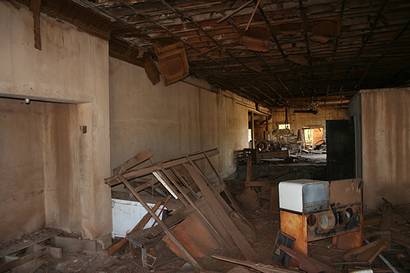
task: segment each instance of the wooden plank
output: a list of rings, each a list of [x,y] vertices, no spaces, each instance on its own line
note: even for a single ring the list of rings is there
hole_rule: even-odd
[[[256,254],[253,248],[226,212],[226,211],[211,189],[209,187],[207,183],[201,175],[201,173],[197,170],[193,166],[188,164],[184,164],[184,166],[190,174],[193,179],[203,195],[205,199],[214,212],[216,217],[219,217],[229,231],[235,244],[241,252],[247,259],[252,260],[256,259]]]
[[[212,163],[208,155],[204,153],[206,159],[211,168],[215,174],[217,176],[221,186],[222,186],[222,191],[224,192],[232,206],[245,221],[246,222],[247,222],[249,226],[250,224],[246,218],[242,217],[243,213],[236,201],[228,190],[226,190],[226,185],[223,179],[218,172],[215,167]]]
[[[122,182],[130,191],[134,196],[141,204],[151,215],[153,219],[157,221],[158,224],[173,242],[182,252],[190,263],[197,269],[201,269],[201,267],[198,263],[190,254],[185,248],[175,237],[170,231],[168,228],[156,214],[152,210],[139,195],[137,191],[133,188],[125,178],[121,178]]]
[[[157,183],[159,182],[154,178],[153,177],[150,181],[138,186],[134,188],[135,190],[135,191],[139,192],[153,186]]]
[[[258,9],[258,7],[260,4],[261,0],[257,0],[257,2],[252,12],[247,24],[245,28],[245,30],[246,32],[249,28],[253,19],[257,9]]]
[[[318,273],[323,272],[330,273],[334,272],[335,273],[339,271],[336,269],[315,259],[304,254],[300,252],[294,250],[290,248],[280,244],[279,249],[284,252],[288,255],[297,261],[300,269],[308,273]]]
[[[160,171],[154,172],[155,177],[159,180],[160,180],[161,184],[175,197],[173,198],[179,199],[185,207],[188,207],[188,203],[185,199],[183,195],[179,192],[169,180],[169,179],[164,172],[165,168]]]
[[[39,258],[45,255],[46,254],[46,250],[44,249],[37,252],[34,252],[24,256],[18,258],[18,259],[7,262],[0,264],[0,273],[9,271],[10,270],[14,268],[22,265],[29,262]]]
[[[14,253],[30,247],[34,245],[35,244],[39,244],[48,240],[54,237],[56,235],[54,234],[41,234],[40,236],[36,237],[36,239],[32,241],[24,241],[20,243],[16,244],[14,244],[11,246],[0,250],[0,257],[3,256],[8,256]]]
[[[174,185],[181,193],[184,197],[191,207],[193,207],[198,214],[211,230],[211,231],[217,240],[221,245],[222,246],[226,245],[227,243],[212,224],[205,216],[202,212],[196,205],[194,202],[180,185],[178,185],[178,182],[173,179],[172,179],[170,171],[164,170],[164,173]]]
[[[245,261],[219,255],[212,255],[213,258],[224,261],[228,262],[245,266],[256,270],[260,272],[267,273],[298,273],[299,271],[283,268],[271,265],[267,265],[258,263],[254,263],[250,261]]]
[[[114,170],[114,174],[122,174],[126,171],[138,165],[143,163],[152,158],[153,155],[151,151],[147,150],[138,153],[134,156],[129,159],[116,168]]]
[[[391,232],[391,235],[392,241],[402,246],[408,248],[406,249],[410,250],[410,239],[409,237],[397,232]]]
[[[247,2],[242,5],[229,14],[218,20],[217,23],[220,23],[228,19],[229,18],[242,10],[253,3],[255,1],[251,0]]]
[[[133,170],[122,175],[126,179],[130,179],[145,176],[154,172],[160,170],[164,168],[167,169],[174,166],[183,164],[189,162],[186,156],[183,157],[167,161],[157,163],[147,167],[136,170]],[[204,159],[204,153],[208,156],[213,156],[218,155],[219,151],[215,148],[216,149],[212,149],[205,151],[196,153],[189,155],[190,159],[195,161],[197,160]],[[121,183],[117,178],[117,176],[112,176],[105,179],[105,183],[111,186],[117,185]]]
[[[361,247],[353,249],[348,252],[343,256],[344,260],[349,261],[365,262],[369,264],[372,264],[375,259],[383,250],[387,249],[389,243],[385,240],[377,240]]]
[[[40,14],[41,4],[41,0],[31,0],[30,7],[33,14],[33,23],[34,41],[34,45],[36,49],[41,50],[42,48],[41,39],[40,20]]]

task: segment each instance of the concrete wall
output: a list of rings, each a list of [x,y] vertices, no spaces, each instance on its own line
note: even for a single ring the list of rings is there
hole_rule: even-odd
[[[34,103],[27,105],[21,101],[5,99],[0,99],[0,184],[1,188],[0,193],[0,213],[1,217],[0,226],[0,241],[16,238],[24,234],[38,229],[44,226],[45,222],[44,193],[43,155],[44,141],[44,105],[40,103]]]
[[[409,168],[410,156],[410,88],[404,88],[402,89],[389,89],[361,91],[362,140],[362,172],[364,184],[364,198],[365,203],[369,209],[375,209],[383,196],[394,204],[407,203],[410,199],[410,181],[408,173]]]
[[[304,113],[294,113],[295,108],[288,108],[288,123],[289,121],[291,131],[296,135],[298,130],[304,127],[308,127],[315,126],[324,128],[324,132],[325,134],[326,120],[332,120],[349,119],[349,112],[347,108],[342,108],[338,106],[332,105],[334,106],[318,106],[318,114]],[[274,108],[272,116],[272,120],[273,124],[281,124],[285,122],[285,117],[286,117],[284,108]]]
[[[111,166],[114,168],[139,151],[149,149],[154,153],[154,161],[163,160],[201,150],[219,147],[220,155],[216,161],[217,166],[226,176],[234,172],[233,151],[247,147],[247,116],[248,108],[237,103],[234,97],[224,93],[217,94],[181,82],[165,87],[162,82],[153,86],[146,76],[142,68],[111,58],[110,63],[110,108],[111,130]]]
[[[33,24],[31,11],[24,7],[17,9],[4,0],[0,5],[0,92],[1,96],[38,98],[47,101],[71,102],[76,103],[75,110],[69,110],[69,128],[62,128],[59,122],[48,121],[45,134],[55,147],[44,149],[45,156],[44,169],[45,190],[46,223],[52,226],[81,233],[84,237],[93,238],[110,233],[111,229],[111,213],[110,190],[104,183],[103,179],[110,174],[109,125],[108,42],[79,31],[71,25],[59,22],[45,16],[41,16],[42,51],[34,49]],[[66,198],[74,201],[72,205],[75,212],[69,213],[58,204],[59,198],[66,193]],[[55,194],[61,183],[68,184],[76,190]],[[67,119],[66,113],[50,109],[51,113],[57,111],[55,118]],[[79,135],[80,125],[85,125],[89,129],[85,135]],[[72,164],[68,171],[63,168],[65,156]],[[59,132],[64,131],[70,136],[56,135],[54,128]],[[75,145],[67,144],[63,137],[68,137]],[[49,208],[60,208],[55,210]]]

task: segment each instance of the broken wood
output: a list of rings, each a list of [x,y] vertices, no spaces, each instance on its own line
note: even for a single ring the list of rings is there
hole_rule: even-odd
[[[277,266],[269,265],[258,263],[254,263],[249,261],[245,261],[237,259],[227,257],[219,255],[212,255],[213,258],[227,262],[245,266],[264,273],[295,273],[300,271],[298,271],[282,268]]]
[[[250,0],[239,7],[232,12],[230,14],[226,15],[217,21],[217,23],[220,23],[228,19],[229,18],[242,10],[253,3],[255,1],[251,0]]]
[[[252,260],[256,258],[256,254],[253,248],[226,212],[226,211],[219,201],[218,199],[209,187],[204,179],[199,172],[193,165],[188,164],[184,164],[184,166],[190,174],[201,191],[203,195],[208,204],[212,209],[216,217],[218,217],[223,223],[224,221],[225,226],[230,233],[234,242],[243,255],[248,259]]]
[[[113,244],[108,248],[106,249],[106,253],[111,256],[115,254],[117,252],[128,243],[128,239],[126,238],[122,238],[117,242]],[[152,215],[147,212],[143,217],[131,230],[131,231],[127,233],[128,237],[128,234],[132,234],[137,232],[143,230],[145,226],[149,221],[152,217],[150,216]],[[165,199],[167,200],[161,200],[156,203],[153,207],[152,210],[155,212],[159,209],[161,205],[165,204],[169,199],[169,197]]]
[[[175,186],[182,194],[191,207],[193,207],[198,214],[211,230],[218,241],[220,243],[223,245],[226,244],[222,237],[216,229],[212,224],[202,212],[195,203],[188,195],[178,184],[178,182],[171,179],[170,180]],[[171,171],[167,173],[164,169],[164,173],[169,179]]]
[[[261,0],[257,0],[256,4],[252,12],[247,24],[245,29],[246,31],[248,30],[253,19],[257,9],[258,9],[259,6],[261,2]]]
[[[391,232],[391,237],[392,241],[410,250],[410,238],[408,236],[404,236],[403,234],[396,232]]]
[[[297,251],[282,245],[281,246],[280,244],[279,249],[283,251],[292,258],[296,260],[298,262],[299,266],[300,269],[307,272],[308,273],[315,273],[324,272],[329,273],[334,272],[338,272],[336,269],[315,259]]]
[[[122,164],[116,168],[114,170],[114,174],[122,174],[126,171],[152,158],[153,155],[151,151],[147,150],[138,153],[134,156],[126,161]]]
[[[147,167],[135,170],[132,170],[122,175],[125,179],[130,179],[145,176],[162,169],[165,169],[188,162],[188,160],[186,156],[183,157],[167,161],[157,163]],[[194,161],[205,158],[205,156],[214,156],[220,153],[216,149],[213,149],[205,151],[196,153],[189,155],[190,160]],[[109,185],[109,186],[113,186],[117,185],[121,183],[120,179],[117,179],[117,175],[115,175],[105,179],[105,183]]]
[[[178,81],[188,76],[189,74],[189,65],[184,43],[176,41],[170,42],[172,43],[166,42],[164,43],[158,42],[154,45],[154,49],[158,59],[158,67],[161,74],[163,76],[165,85],[169,85]]]
[[[151,55],[144,53],[143,58],[144,69],[147,76],[153,85],[158,84],[156,83],[160,82],[160,74],[153,60]]]
[[[388,242],[384,240],[377,240],[375,241],[358,248],[353,249],[347,252],[343,257],[346,261],[364,262],[368,264],[372,264],[375,259],[383,250],[387,249],[388,245]]]
[[[39,258],[43,257],[46,253],[46,251],[47,250],[43,249],[42,250],[25,255],[17,258],[18,259],[13,260],[3,263],[0,264],[0,273],[6,272],[12,269]]]
[[[182,252],[185,256],[188,261],[197,269],[201,269],[201,267],[198,263],[190,254],[185,248],[175,237],[170,231],[168,228],[156,214],[152,210],[145,202],[140,196],[138,192],[133,188],[125,178],[122,177],[120,178],[122,182],[130,191],[134,196],[141,204],[151,215],[152,218],[156,220],[158,224],[173,242]]]

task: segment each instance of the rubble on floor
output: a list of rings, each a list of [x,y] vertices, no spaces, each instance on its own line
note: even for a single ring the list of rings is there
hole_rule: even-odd
[[[311,273],[328,272],[354,272],[365,269],[374,272],[410,272],[410,204],[394,205],[385,200],[379,212],[366,216],[364,223],[364,237],[366,241],[361,247],[345,250],[335,248],[331,238],[310,242],[307,256],[294,248],[291,237],[281,232],[280,227],[277,184],[253,176],[251,170],[246,181],[237,180],[227,184],[221,178],[212,162],[212,156],[217,154],[217,149],[207,151],[153,164],[149,160],[153,154],[146,152],[140,153],[117,168],[114,175],[106,179],[108,186],[123,187],[130,192],[135,199],[143,205],[147,212],[133,228],[129,230],[124,238],[116,238],[111,246],[105,249],[95,240],[82,240],[80,236],[52,229],[45,229],[0,246],[0,272],[206,272],[219,272],[242,273],[251,272],[282,273],[305,272]],[[149,206],[144,196],[149,193],[155,197],[155,205]],[[154,224],[146,226],[154,218]],[[172,199],[172,206],[168,207]]]

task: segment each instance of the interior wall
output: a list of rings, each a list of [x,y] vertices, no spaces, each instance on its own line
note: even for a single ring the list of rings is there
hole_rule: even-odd
[[[181,82],[166,87],[162,82],[154,86],[149,80],[142,68],[110,57],[110,108],[111,130],[111,166],[114,168],[139,151],[148,149],[152,151],[154,156],[153,161],[163,160],[202,150],[218,147],[220,154],[216,161],[219,169],[225,176],[234,172],[233,151],[247,147],[247,107],[236,103],[234,98],[222,92],[218,94]]]
[[[306,127],[324,127],[324,136],[326,132],[326,120],[332,120],[349,119],[349,112],[347,107],[334,106],[318,106],[318,114],[306,113],[294,113],[295,108],[288,108],[288,121],[290,125],[290,130],[296,135],[299,129]],[[285,108],[273,108],[272,120],[273,124],[284,124],[286,116],[285,112]],[[274,128],[278,128],[277,126]]]
[[[43,158],[44,138],[44,105],[36,102],[27,105],[22,101],[7,99],[0,99],[0,184],[1,188],[0,193],[0,213],[1,217],[0,226],[0,241],[14,239],[26,233],[37,230],[45,225],[44,188],[44,177],[43,172],[44,162]]]
[[[72,187],[76,187],[80,190],[66,192],[66,199],[79,201],[72,203],[74,212],[69,214],[63,209],[54,212],[51,208],[60,208],[59,199],[55,197],[51,191],[45,191],[46,209],[46,223],[55,223],[55,227],[78,232],[87,238],[96,238],[111,233],[111,211],[110,188],[104,184],[104,178],[110,175],[109,125],[108,58],[108,42],[78,30],[73,26],[46,16],[41,15],[41,28],[42,50],[34,49],[33,22],[32,14],[24,5],[17,9],[7,1],[0,1],[0,78],[0,95],[10,97],[34,98],[49,101],[76,103],[76,124],[69,129],[61,128],[69,134],[69,138],[76,141],[76,145],[65,147],[66,141],[54,141],[58,144],[57,150],[61,152],[61,156],[46,156],[44,174],[50,174],[44,177],[47,187],[58,190],[62,183],[67,183]],[[70,157],[72,167],[68,176],[65,169],[54,166],[54,159],[62,161],[65,156]],[[87,126],[87,133],[78,137],[80,126]],[[50,151],[42,149],[45,154]],[[51,175],[56,172],[60,175]]]
[[[369,209],[375,209],[378,204],[382,202],[382,197],[386,198],[394,204],[407,203],[410,199],[410,182],[408,174],[410,155],[410,88],[397,88],[393,89],[367,90],[361,92],[362,144],[362,170],[364,185],[364,201]]]

